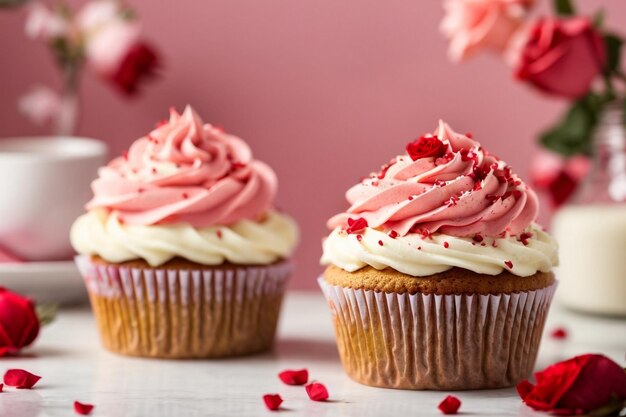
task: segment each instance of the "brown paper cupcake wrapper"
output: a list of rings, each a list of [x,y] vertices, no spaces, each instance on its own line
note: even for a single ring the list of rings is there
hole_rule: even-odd
[[[126,355],[169,358],[205,358],[243,355],[267,349],[272,345],[286,282],[292,270],[291,262],[286,262],[265,266],[249,266],[195,270],[191,269],[171,270],[152,268],[135,268],[96,264],[88,256],[77,256],[76,261],[87,287],[103,344],[109,350]]]
[[[534,366],[545,321],[556,285],[533,291],[507,294],[487,295],[450,295],[386,293],[346,288],[329,284],[321,277],[318,282],[328,302],[333,318],[339,352],[344,368],[351,378],[363,384],[387,388],[451,390],[497,388],[512,386],[530,375]]]

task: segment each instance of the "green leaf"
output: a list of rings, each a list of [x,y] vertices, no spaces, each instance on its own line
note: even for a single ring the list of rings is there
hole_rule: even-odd
[[[607,55],[607,60],[604,72],[607,76],[617,70],[620,64],[621,56],[621,48],[624,41],[617,34],[607,33],[603,36]]]
[[[573,5],[570,0],[554,0],[553,4],[555,10],[558,15],[565,16],[570,16],[575,15],[575,10]]]
[[[565,156],[571,156],[579,154],[590,154],[591,150],[591,136],[598,120],[598,116],[604,104],[603,100],[598,96],[589,94],[572,105],[566,114],[556,126],[541,134],[540,141],[545,147]]]
[[[55,303],[44,303],[36,305],[36,312],[41,326],[49,324],[55,319],[58,309],[58,305]]]

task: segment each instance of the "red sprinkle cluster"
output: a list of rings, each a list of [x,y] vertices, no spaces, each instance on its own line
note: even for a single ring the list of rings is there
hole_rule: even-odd
[[[356,219],[348,218],[347,222],[348,226],[346,230],[347,233],[350,234],[358,232],[364,229],[369,226],[368,225],[367,220],[361,217],[360,217]]]
[[[510,269],[514,268],[513,267],[513,265],[512,261],[508,260],[503,263]]]
[[[523,243],[525,246],[529,244],[528,240],[533,236],[532,233],[526,232],[519,234],[519,241]]]

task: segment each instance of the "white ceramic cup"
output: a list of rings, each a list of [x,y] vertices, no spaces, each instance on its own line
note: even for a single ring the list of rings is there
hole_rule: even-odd
[[[107,146],[102,142],[92,139],[73,137],[19,137],[0,139],[0,246],[25,261],[48,261],[70,259],[73,253],[69,239],[69,230],[74,220],[84,212],[84,205],[91,197],[90,182],[95,178],[98,168],[105,163],[108,152]]]

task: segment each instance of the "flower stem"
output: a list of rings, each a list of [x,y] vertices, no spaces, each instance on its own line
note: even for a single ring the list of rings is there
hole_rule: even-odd
[[[70,136],[74,134],[77,126],[78,116],[78,94],[79,72],[78,64],[74,62],[68,62],[63,67],[63,72],[64,84],[59,113],[56,120],[55,133],[60,136]]]
[[[558,15],[565,16],[571,16],[575,14],[575,10],[571,0],[553,0],[553,6],[555,11]]]

